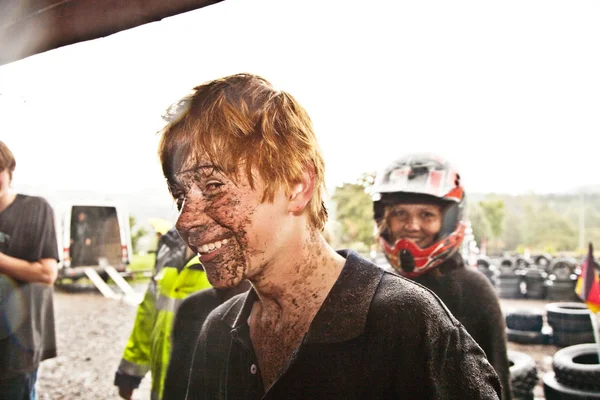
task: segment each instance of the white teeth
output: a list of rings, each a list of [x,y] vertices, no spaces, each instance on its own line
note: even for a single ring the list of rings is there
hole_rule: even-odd
[[[216,249],[218,249],[227,244],[229,240],[227,239],[223,239],[223,240],[205,244],[199,247],[198,249],[199,253],[207,253]]]

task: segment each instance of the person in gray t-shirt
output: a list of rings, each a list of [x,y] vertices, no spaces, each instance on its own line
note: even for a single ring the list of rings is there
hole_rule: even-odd
[[[43,360],[56,356],[56,347],[53,304],[53,284],[57,275],[58,249],[54,224],[54,213],[49,204],[42,198],[13,193],[9,190],[16,163],[11,151],[4,143],[0,141],[0,389],[0,400],[9,399],[13,400],[36,399],[35,385],[39,363]]]

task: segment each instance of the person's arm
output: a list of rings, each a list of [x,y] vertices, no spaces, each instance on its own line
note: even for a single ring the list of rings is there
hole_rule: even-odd
[[[30,283],[42,283],[52,285],[55,281],[58,274],[58,248],[54,223],[54,214],[53,210],[45,200],[40,200],[42,203],[36,203],[35,207],[39,217],[28,227],[33,235],[32,242],[37,243],[38,247],[33,250],[33,259],[37,259],[37,261],[30,261],[11,256],[0,252],[0,273],[7,275],[14,279]]]
[[[156,319],[156,294],[158,289],[155,277],[153,277],[150,282],[146,291],[143,301],[139,304],[134,325],[125,348],[114,379],[114,383],[119,389],[119,395],[124,399],[130,399],[134,391],[139,385],[143,378],[150,369],[151,357],[151,342],[150,338]]]
[[[498,377],[483,351],[463,327],[455,326],[441,333],[434,340],[428,341],[426,352],[428,356],[427,365],[429,380],[431,387],[432,399],[501,399],[501,386]]]
[[[31,283],[42,283],[51,285],[55,282],[58,272],[58,265],[56,260],[54,259],[45,258],[35,262],[31,262],[0,253],[0,272],[15,279]]]
[[[146,293],[144,299],[138,307],[135,323],[125,348],[117,371],[115,374],[114,384],[119,387],[119,393],[121,397],[126,399],[130,398],[133,392],[139,385],[143,378],[150,369],[151,355],[151,348],[150,337],[154,324],[156,315],[154,295],[156,294],[149,288]]]
[[[487,305],[480,321],[480,326],[478,330],[479,335],[485,334],[486,338],[481,340],[481,347],[485,352],[489,361],[498,375],[503,388],[502,400],[512,400],[511,390],[510,367],[507,352],[506,332],[505,319],[498,301],[493,292],[488,292],[489,301],[485,301],[485,296],[478,297],[478,303]]]

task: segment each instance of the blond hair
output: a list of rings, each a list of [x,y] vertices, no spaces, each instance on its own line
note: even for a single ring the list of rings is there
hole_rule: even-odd
[[[294,185],[300,182],[305,172],[309,170],[314,180],[314,191],[308,207],[311,224],[321,231],[327,219],[327,211],[323,202],[324,186],[324,161],[308,113],[289,93],[277,90],[265,79],[251,74],[237,74],[208,82],[194,88],[193,92],[168,110],[166,116],[169,123],[163,130],[159,146],[159,154],[165,179],[172,181],[176,173],[187,163],[205,157],[235,180],[243,169],[250,185],[254,189],[252,170],[256,170],[265,183],[263,201],[273,202],[275,192],[280,189],[290,193]]]

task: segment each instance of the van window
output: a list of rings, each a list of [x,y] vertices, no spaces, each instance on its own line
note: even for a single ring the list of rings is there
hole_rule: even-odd
[[[121,242],[122,244],[119,222],[116,207],[87,206],[73,206],[71,210],[70,243],[71,267],[86,266],[95,266],[99,264],[99,259],[104,258],[111,265],[116,266],[122,264]]]

